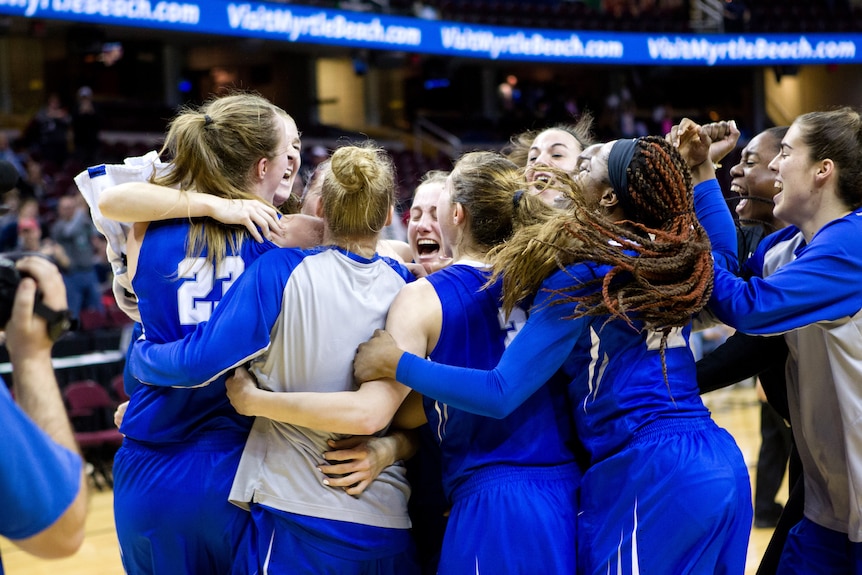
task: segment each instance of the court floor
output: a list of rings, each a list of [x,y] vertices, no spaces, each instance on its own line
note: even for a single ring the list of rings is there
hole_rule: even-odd
[[[92,493],[85,540],[81,549],[72,557],[60,560],[39,560],[22,552],[0,537],[0,550],[7,575],[123,575],[116,537],[113,527],[112,491],[94,491]],[[759,406],[754,389],[750,387],[737,386],[707,394],[704,398],[716,421],[734,435],[743,453],[753,479],[760,442],[759,433]],[[771,534],[771,529],[753,529],[748,551],[746,575],[753,575]],[[786,497],[787,491],[786,482],[778,496],[781,503]]]

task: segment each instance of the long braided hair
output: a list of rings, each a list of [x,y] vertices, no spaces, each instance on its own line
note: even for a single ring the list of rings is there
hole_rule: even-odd
[[[571,318],[606,315],[634,325],[635,321],[643,322],[644,328],[662,332],[664,341],[672,328],[685,326],[706,304],[712,291],[712,256],[708,237],[695,216],[690,172],[683,158],[673,146],[658,136],[635,139],[633,155],[626,170],[626,190],[615,190],[628,219],[618,222],[610,221],[585,204],[573,180],[566,182],[575,189],[573,207],[542,222],[534,222],[519,229],[512,241],[495,254],[495,273],[503,275],[504,307],[509,310],[524,297],[535,292],[549,274],[577,261],[611,266],[605,276],[594,281],[600,288],[584,293],[584,285],[574,285],[561,291],[555,303],[575,302],[575,311]]]

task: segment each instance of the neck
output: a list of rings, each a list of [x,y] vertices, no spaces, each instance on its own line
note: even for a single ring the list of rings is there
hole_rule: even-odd
[[[488,263],[488,250],[481,249],[475,246],[461,245],[453,247],[453,263],[463,260],[469,260],[484,263]]]
[[[370,236],[348,237],[335,237],[327,227],[324,233],[323,244],[336,246],[366,258],[372,258],[376,252],[378,238],[378,234],[374,234]]]

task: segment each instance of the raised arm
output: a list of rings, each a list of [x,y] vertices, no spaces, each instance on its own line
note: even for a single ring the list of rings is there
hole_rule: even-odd
[[[21,409],[14,408],[4,389],[0,399],[3,425],[8,431],[17,427],[18,433],[4,433],[3,458],[5,462],[0,470],[0,484],[5,502],[3,514],[14,523],[12,532],[5,533],[17,546],[31,554],[46,558],[56,558],[70,555],[78,549],[83,541],[88,497],[82,462],[58,387],[51,360],[52,341],[48,336],[45,320],[33,312],[37,284],[43,293],[43,305],[52,310],[66,309],[65,290],[62,277],[55,267],[44,258],[32,257],[18,261],[18,268],[30,276],[21,280],[6,333],[16,397]]]
[[[183,191],[146,182],[127,182],[103,189],[98,200],[98,207],[104,217],[121,222],[145,222],[181,218],[210,217],[223,223],[244,226],[257,241],[262,241],[264,236],[268,239],[279,230],[278,213],[275,207],[261,200],[252,200],[228,199],[208,194],[191,191]],[[263,236],[258,229],[263,230]]]

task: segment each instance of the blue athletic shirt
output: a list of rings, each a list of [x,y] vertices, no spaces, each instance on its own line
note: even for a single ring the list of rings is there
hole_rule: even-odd
[[[333,246],[304,251],[284,247],[262,255],[240,278],[218,306],[210,321],[201,324],[182,340],[161,344],[138,339],[130,355],[131,372],[144,382],[158,381],[171,386],[210,381],[232,368],[253,359],[249,368],[261,388],[276,392],[300,391],[331,392],[356,390],[351,365],[357,346],[371,337],[376,328],[382,328],[392,301],[403,286],[414,278],[404,265],[376,255],[369,259]],[[347,532],[351,523],[406,530],[410,525],[407,510],[409,488],[402,465],[389,465],[359,498],[323,485],[320,479],[321,454],[329,449],[327,439],[344,439],[345,435],[257,417],[247,440],[228,500],[247,508],[252,502],[296,515],[295,523],[307,516],[341,522]],[[313,531],[316,521],[309,521],[304,527]]]
[[[743,332],[757,334],[783,333],[790,352],[786,371],[790,417],[803,468],[805,491],[805,516],[820,526],[847,534],[852,542],[862,542],[862,506],[859,495],[862,491],[862,402],[862,273],[862,209],[825,224],[808,243],[798,228],[791,226],[764,238],[746,265],[753,276],[746,282],[721,269],[715,269],[715,286],[709,307],[718,318]]]
[[[253,277],[238,282],[244,287],[236,296],[230,291],[225,302],[236,298],[243,302],[235,309],[247,312],[226,314],[231,318],[229,330],[213,325],[201,325],[200,329],[190,330],[184,339],[168,343],[150,341],[148,337],[135,342],[129,359],[131,372],[136,379],[149,384],[163,386],[193,387],[211,382],[228,371],[265,352],[270,346],[271,331],[282,311],[283,295],[293,273],[306,257],[334,250],[363,265],[379,260],[385,263],[407,283],[416,279],[405,266],[387,258],[376,255],[369,260],[336,247],[322,247],[309,250],[280,248],[255,263]],[[355,290],[368,290],[374,285],[355,285]],[[320,354],[320,359],[326,361],[325,351],[308,351]],[[300,302],[291,302],[291,308],[300,308]],[[335,341],[329,345],[337,346],[339,342]],[[323,277],[314,281],[326,281]]]
[[[489,371],[454,367],[425,361],[411,354],[404,353],[397,367],[396,379],[424,394],[448,404],[477,414],[500,418],[508,415],[561,368],[571,379],[569,394],[578,436],[595,462],[626,445],[637,431],[661,418],[708,418],[709,414],[699,397],[694,361],[688,346],[689,327],[674,331],[668,339],[666,352],[667,381],[663,372],[659,349],[660,335],[653,333],[639,333],[640,324],[631,326],[620,320],[607,321],[607,317],[583,317],[577,320],[565,319],[574,312],[574,304],[560,304],[553,290],[586,284],[604,276],[610,267],[584,262],[571,265],[545,279],[533,303],[528,321],[504,353],[496,368]],[[735,228],[716,180],[711,180],[695,186],[695,206],[699,219],[709,233],[715,259],[723,266],[736,266],[736,239]],[[593,282],[578,291],[582,294],[599,289]],[[445,382],[457,378],[463,381],[461,387],[447,386]]]
[[[575,460],[567,445],[571,435],[564,381],[553,378],[503,420],[473,415],[424,395],[423,401],[430,428],[442,449],[444,486],[450,500],[454,490],[477,470],[493,465],[530,466],[552,466],[570,463]],[[426,277],[437,293],[442,306],[442,328],[438,342],[429,357],[434,362],[489,370],[496,365],[506,346],[523,326],[526,316],[522,309],[516,308],[507,320],[501,308],[501,280],[482,290],[491,275],[487,269],[467,264],[455,264]],[[447,386],[462,386],[459,380],[447,380]]]
[[[0,517],[0,535],[15,540],[28,538],[39,533],[54,523],[73,502],[79,490],[82,477],[82,461],[79,455],[56,443],[15,404],[5,384],[0,380],[0,438],[2,442],[0,472],[0,494],[2,498]],[[0,563],[0,575],[4,571]]]
[[[135,291],[147,341],[160,343],[178,340],[194,330],[196,324],[208,320],[222,297],[249,265],[262,254],[278,246],[270,242],[259,243],[247,238],[242,243],[238,253],[230,252],[215,272],[206,259],[206,251],[199,258],[187,258],[186,247],[190,225],[187,220],[176,219],[149,223],[140,251],[136,274],[132,283]],[[252,419],[238,414],[227,400],[223,378],[209,385],[191,390],[162,387],[158,385],[199,386],[203,380],[187,379],[181,382],[149,380],[152,385],[139,385],[132,391],[131,399],[120,430],[134,440],[152,443],[172,443],[185,441],[201,431],[230,430],[247,433]]]

